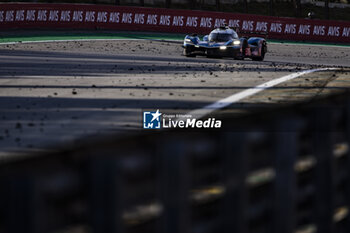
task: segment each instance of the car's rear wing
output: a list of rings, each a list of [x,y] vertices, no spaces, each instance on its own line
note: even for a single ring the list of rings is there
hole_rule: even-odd
[[[265,38],[265,39],[268,38],[268,32],[254,31],[245,31],[241,30],[238,28],[232,28],[242,37],[248,37],[257,36]]]

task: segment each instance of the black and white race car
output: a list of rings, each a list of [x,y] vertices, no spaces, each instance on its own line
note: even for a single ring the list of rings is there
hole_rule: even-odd
[[[188,57],[194,57],[197,55],[203,55],[209,57],[231,57],[237,59],[251,58],[252,60],[261,61],[263,60],[267,51],[267,44],[265,39],[260,37],[249,37],[251,38],[243,37],[239,37],[236,31],[226,26],[224,26],[214,30],[208,35],[204,36],[202,41],[197,35],[187,35],[184,40],[183,48],[184,48],[183,54]]]

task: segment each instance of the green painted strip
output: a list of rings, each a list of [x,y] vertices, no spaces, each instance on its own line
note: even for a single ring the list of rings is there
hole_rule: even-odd
[[[310,45],[327,46],[331,46],[346,47],[350,47],[350,44],[338,44],[334,43],[318,42],[314,42],[296,41],[286,41],[278,40],[268,39],[267,42],[272,43],[288,44],[303,45]]]
[[[6,43],[38,41],[42,41],[73,40],[83,40],[106,39],[138,39],[171,40],[177,40],[181,41],[185,38],[185,34],[177,34],[155,33],[146,33],[126,32],[96,31],[90,32],[92,31],[68,31],[70,32],[62,31],[10,31],[6,32],[0,32],[0,43]],[[350,45],[348,44],[322,43],[312,42],[286,41],[268,39],[268,43],[284,43],[293,44],[330,46],[350,47]]]
[[[26,34],[21,34],[23,33],[17,35],[12,33],[8,34],[8,35],[1,33],[0,38],[0,43],[18,42],[33,41],[39,41],[62,40],[78,40],[82,39],[87,40],[92,39],[90,40],[97,39],[150,39],[173,40],[182,40],[186,35],[172,34],[150,34],[128,33],[63,33],[43,32],[40,34],[33,34],[29,32]]]

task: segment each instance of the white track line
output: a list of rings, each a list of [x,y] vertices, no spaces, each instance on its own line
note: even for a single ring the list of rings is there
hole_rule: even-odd
[[[203,117],[217,110],[224,108],[245,98],[249,97],[262,91],[282,83],[296,78],[301,76],[307,74],[320,71],[333,70],[337,69],[335,68],[320,68],[318,69],[307,70],[305,71],[299,72],[284,76],[267,82],[257,86],[253,88],[250,88],[241,92],[237,93],[225,98],[218,101],[212,104],[206,106],[200,109],[194,110],[186,114],[198,119]]]

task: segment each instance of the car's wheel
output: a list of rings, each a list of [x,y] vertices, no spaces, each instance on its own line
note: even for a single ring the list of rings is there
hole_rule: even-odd
[[[187,57],[196,57],[196,55],[192,53],[191,54],[191,50],[187,48],[184,48],[183,52],[183,56],[184,55]]]
[[[234,56],[234,59],[237,60],[244,60],[245,56],[246,57],[245,53],[248,46],[248,44],[246,40],[244,40],[243,43],[242,47],[242,51],[241,54],[240,52],[238,56]]]
[[[252,60],[257,61],[263,61],[266,53],[267,51],[267,47],[265,42],[264,42],[261,49],[261,56],[259,57],[253,57]]]

